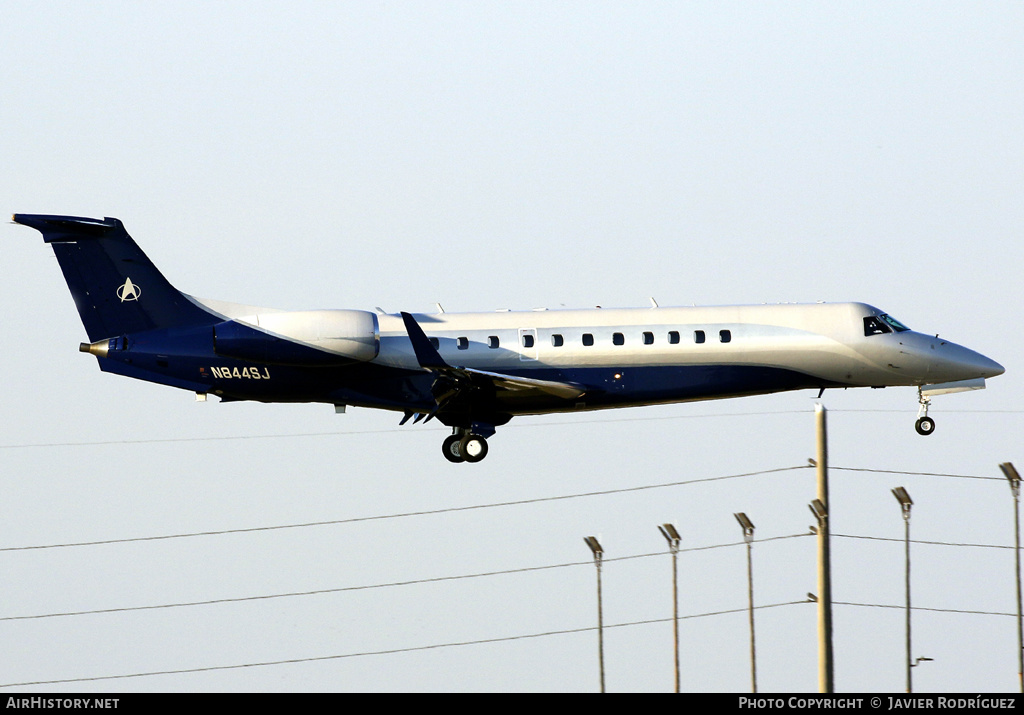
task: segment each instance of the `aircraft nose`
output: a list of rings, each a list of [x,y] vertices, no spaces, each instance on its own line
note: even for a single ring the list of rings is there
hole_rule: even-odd
[[[1005,370],[1002,365],[979,353],[957,344],[940,338],[913,332],[906,332],[899,335],[899,356],[889,366],[901,369],[905,375],[913,375],[918,383],[932,384],[989,378],[1002,374]]]
[[[1005,368],[997,362],[977,353],[975,353],[979,359],[978,364],[978,368],[983,372],[982,377],[988,378],[997,376],[1002,374],[1005,372]]]
[[[928,372],[937,376],[943,374],[942,380],[952,381],[994,377],[1005,373],[1005,368],[995,361],[979,353],[964,347],[950,343],[945,343],[937,352],[937,359]]]

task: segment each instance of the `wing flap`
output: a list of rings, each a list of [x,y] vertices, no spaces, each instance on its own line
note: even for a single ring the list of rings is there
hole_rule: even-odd
[[[462,368],[463,372],[473,375],[477,375],[490,380],[497,390],[511,391],[519,393],[527,391],[535,391],[565,399],[573,399],[583,396],[586,392],[586,388],[575,383],[544,380],[478,370],[471,368]]]

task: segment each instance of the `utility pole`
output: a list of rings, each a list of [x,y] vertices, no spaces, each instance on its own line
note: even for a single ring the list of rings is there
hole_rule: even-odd
[[[674,526],[669,523],[657,527],[668,543],[672,555],[673,587],[673,622],[674,644],[675,684],[675,692],[680,694],[680,666],[678,620],[678,600],[677,559],[681,538]]]
[[[811,509],[818,521],[817,533],[818,553],[818,592],[817,596],[819,693],[834,693],[834,680],[832,618],[832,605],[829,513],[830,509],[828,475],[827,420],[827,409],[819,402],[816,406],[816,454],[817,498],[812,502]]]
[[[600,692],[605,694],[605,680],[603,650],[603,621],[601,575],[603,550],[596,537],[590,536],[584,539],[593,554],[597,573],[598,630],[599,639],[598,640],[600,680]]]
[[[752,564],[752,545],[755,527],[745,513],[735,513],[735,517],[742,527],[747,548],[748,596],[748,606],[750,638],[751,682],[752,693],[757,693],[756,662],[754,615]]]
[[[1015,556],[1016,578],[1017,614],[1017,632],[1018,644],[1017,648],[1019,683],[1021,692],[1024,692],[1024,634],[1022,634],[1022,601],[1021,578],[1020,541],[1020,521],[1019,514],[1020,492],[1020,476],[1012,463],[1007,462],[999,465],[1004,474],[1008,479],[1015,504]]]

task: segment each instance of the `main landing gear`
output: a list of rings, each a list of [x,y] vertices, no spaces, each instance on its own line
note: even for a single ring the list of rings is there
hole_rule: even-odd
[[[453,463],[466,462],[473,463],[481,461],[488,454],[488,445],[486,440],[483,436],[471,432],[464,428],[454,428],[453,434],[444,440],[442,447],[442,451],[446,459]]]
[[[928,409],[931,401],[930,397],[924,395],[921,387],[918,388],[920,406],[918,419],[915,424],[915,428],[918,433],[925,436],[932,434],[935,428],[935,423],[933,419],[928,416]]]

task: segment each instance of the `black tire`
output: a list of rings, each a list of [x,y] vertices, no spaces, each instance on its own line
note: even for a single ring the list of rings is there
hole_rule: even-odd
[[[915,430],[921,435],[929,435],[933,433],[935,428],[934,420],[928,417],[923,417],[918,419],[915,425]]]
[[[459,451],[465,461],[471,463],[479,462],[485,458],[488,452],[488,446],[485,438],[476,434],[468,434],[461,439],[459,446]]]
[[[458,435],[452,435],[444,440],[442,447],[443,454],[448,461],[455,463],[460,463],[466,461],[462,454],[460,446],[462,437]]]

